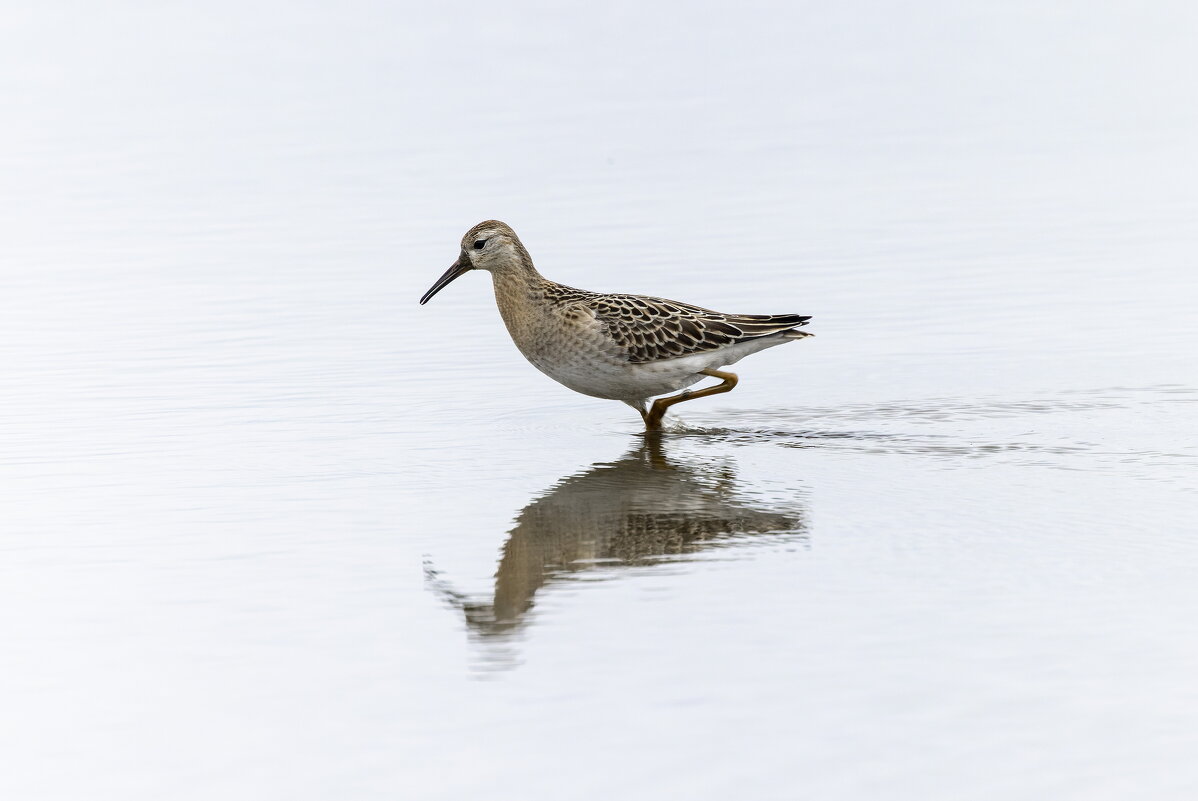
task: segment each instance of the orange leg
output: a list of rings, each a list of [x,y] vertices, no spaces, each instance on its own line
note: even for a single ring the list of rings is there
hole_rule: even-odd
[[[681,402],[731,391],[737,384],[739,378],[734,374],[712,369],[703,369],[700,373],[713,377],[722,379],[722,383],[714,386],[694,391],[685,391],[677,395],[656,399],[647,412],[641,411],[647,430],[660,430],[662,418],[669,407]]]

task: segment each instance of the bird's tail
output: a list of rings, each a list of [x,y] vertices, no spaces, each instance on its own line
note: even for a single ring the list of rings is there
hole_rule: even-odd
[[[796,340],[814,336],[813,333],[802,331],[795,329],[792,329],[782,332],[783,338]]]
[[[740,330],[746,338],[769,336],[780,334],[786,339],[800,339],[811,335],[797,330],[800,326],[805,326],[811,318],[807,315],[789,314],[781,315],[725,315],[723,319]]]

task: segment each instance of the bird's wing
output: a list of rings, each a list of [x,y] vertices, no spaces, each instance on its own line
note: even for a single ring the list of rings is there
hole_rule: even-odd
[[[578,301],[590,311],[632,363],[650,363],[714,350],[736,343],[790,330],[806,324],[811,317],[793,314],[777,315],[747,315],[725,314],[675,301],[645,296],[624,294],[609,295],[595,293]]]

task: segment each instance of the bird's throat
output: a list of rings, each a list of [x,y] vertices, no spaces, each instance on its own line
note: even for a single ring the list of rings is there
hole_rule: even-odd
[[[522,349],[535,335],[533,330],[543,315],[538,312],[538,307],[545,303],[545,294],[543,290],[545,279],[534,272],[512,270],[491,272],[496,300],[501,316],[513,339]]]

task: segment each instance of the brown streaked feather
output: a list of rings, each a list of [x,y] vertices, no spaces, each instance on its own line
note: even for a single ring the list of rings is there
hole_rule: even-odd
[[[811,317],[794,314],[770,315],[748,315],[726,314],[681,302],[640,295],[594,293],[554,284],[551,293],[558,302],[586,309],[604,326],[615,344],[625,353],[630,363],[641,364],[671,359],[714,350],[741,342],[792,330],[807,323]]]

